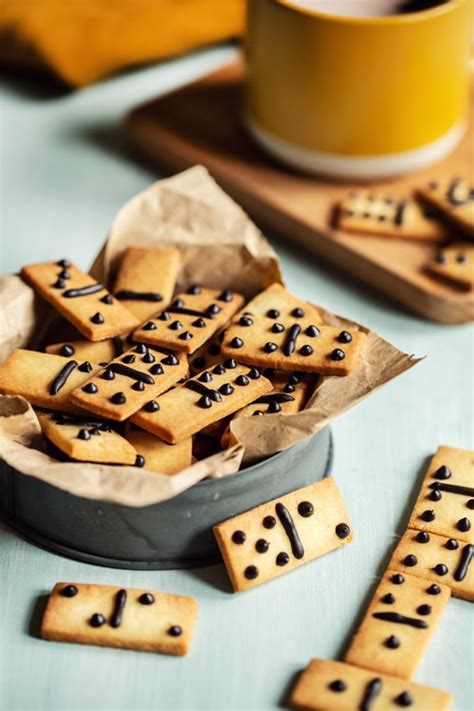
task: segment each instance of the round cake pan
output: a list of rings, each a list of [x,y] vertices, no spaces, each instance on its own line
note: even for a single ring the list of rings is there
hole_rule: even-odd
[[[78,497],[15,470],[2,461],[0,473],[0,512],[5,520],[25,536],[41,546],[63,555],[92,564],[129,569],[171,569],[211,564],[221,559],[212,531],[213,525],[264,502],[316,481],[329,473],[332,456],[332,441],[329,427],[295,445],[261,462],[224,478],[206,480],[165,502],[145,507],[137,508]]]

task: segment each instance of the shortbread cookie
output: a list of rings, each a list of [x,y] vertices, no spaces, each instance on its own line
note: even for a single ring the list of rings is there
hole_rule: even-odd
[[[92,418],[72,416],[66,416],[61,413],[49,414],[38,412],[38,416],[44,436],[70,458],[81,461],[133,465],[137,463],[137,451],[127,440],[111,429],[110,425],[100,420]]]
[[[455,242],[441,249],[431,261],[426,264],[426,270],[435,276],[467,291],[474,289],[474,246],[459,242]]]
[[[169,594],[147,589],[123,588],[104,585],[60,582],[56,584],[50,596],[42,621],[41,636],[49,640],[114,647],[182,656],[188,652],[194,630],[198,601],[191,597]]]
[[[114,288],[115,298],[122,302],[126,308],[142,322],[157,314],[158,310],[167,306],[172,299],[181,259],[179,250],[173,248],[165,249],[160,249],[140,247],[128,247],[122,256]]]
[[[337,214],[337,225],[339,229],[360,234],[375,235],[432,241],[438,241],[446,236],[446,230],[443,225],[433,219],[430,212],[422,207],[414,199],[395,199],[385,195],[363,192],[356,192],[351,194],[339,204]]]
[[[345,662],[398,677],[411,679],[432,636],[446,604],[450,597],[450,588],[441,584],[434,585],[428,581],[408,574],[401,575],[395,571],[387,570],[378,586],[367,612],[345,656]]]
[[[104,286],[87,274],[81,271],[69,261],[64,259],[57,262],[49,262],[29,265],[22,268],[21,275],[40,295],[50,303],[88,339],[96,341],[127,333],[137,327],[139,320],[110,294]]]
[[[178,295],[171,305],[144,324],[134,332],[134,339],[141,342],[169,348],[191,354],[199,348],[227,323],[234,314],[242,307],[244,300],[242,295],[228,290],[220,291],[195,285],[189,288],[187,292]]]
[[[119,356],[129,347],[122,338],[117,336],[113,338],[95,342],[87,340],[67,341],[56,343],[46,346],[45,352],[69,358],[73,357],[76,359],[87,360],[95,364],[107,363]]]
[[[469,184],[469,181],[456,177],[450,180],[431,181],[426,188],[419,189],[419,194],[423,200],[437,209],[446,220],[472,238],[474,238],[474,186]]]
[[[394,552],[388,567],[394,570],[427,579],[436,584],[441,583],[450,587],[452,596],[474,601],[474,567],[472,563],[474,556],[474,546],[463,541],[412,529],[407,529]]]
[[[342,499],[333,478],[329,477],[266,503],[214,526],[214,532],[228,573],[235,591],[243,591],[279,576],[352,541],[350,522]]]
[[[302,673],[293,689],[289,703],[290,708],[304,709],[312,711],[397,711],[403,707],[409,707],[411,711],[449,711],[453,697],[450,693],[387,675],[359,668],[343,662],[329,660],[313,659]]]
[[[222,345],[222,354],[227,357],[233,357],[242,362],[261,367],[267,367],[283,370],[298,370],[330,375],[348,375],[355,366],[367,337],[363,332],[315,324],[302,308],[281,311],[277,309],[269,308],[265,315],[238,315],[226,331]]]
[[[247,303],[240,315],[266,316],[269,311],[277,312],[284,315],[291,315],[291,312],[303,310],[306,316],[314,322],[318,324],[323,322],[320,310],[315,306],[304,300],[299,298],[290,292],[281,284],[277,282],[271,285],[261,292],[256,295],[251,301]]]
[[[211,423],[221,419],[239,409],[272,389],[271,382],[259,373],[258,369],[239,365],[232,359],[230,359],[223,364],[218,364],[210,371],[206,371],[171,390],[158,398],[154,411],[146,406],[133,415],[132,422],[170,443],[174,444],[198,432]]]
[[[72,391],[83,384],[99,371],[99,366],[90,364],[90,362],[64,358],[64,357],[22,349],[16,349],[0,366],[0,392],[4,394],[24,396],[31,404],[49,409],[70,412],[80,412],[79,408],[70,402],[69,397]]]
[[[173,445],[167,443],[155,436],[139,428],[132,424],[127,429],[125,435],[127,439],[137,452],[138,455],[137,464],[145,469],[168,475],[172,475],[184,469],[192,464],[192,438],[190,437],[183,440],[180,443]]]
[[[156,397],[167,390],[188,374],[188,365],[186,356],[159,349],[153,349],[143,344],[139,344],[112,361],[102,370],[80,387],[76,388],[71,394],[71,402],[81,408],[111,419],[121,421],[126,419],[144,405],[153,411]]]
[[[453,537],[459,540],[474,544],[474,452],[450,447],[443,446],[438,448],[436,455],[432,459],[422,484],[419,496],[414,507],[407,527],[448,537]]]

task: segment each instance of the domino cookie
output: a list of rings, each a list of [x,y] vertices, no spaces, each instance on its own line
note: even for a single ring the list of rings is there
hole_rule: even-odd
[[[186,356],[159,349],[153,349],[143,344],[138,344],[111,362],[80,387],[76,388],[71,394],[70,399],[72,403],[84,409],[108,418],[123,421],[147,403],[146,407],[153,408],[155,398],[187,375],[188,367]]]
[[[48,640],[121,648],[182,656],[188,652],[194,629],[197,611],[197,602],[194,598],[164,593],[153,590],[126,588],[105,585],[61,582],[56,584],[51,593],[42,621],[41,636]]]
[[[199,348],[228,322],[233,315],[240,309],[244,302],[243,295],[228,290],[220,291],[199,286],[194,284],[184,293],[179,294],[168,308],[148,321],[134,332],[134,339],[138,341],[164,347],[191,354]]]
[[[423,240],[436,241],[446,237],[446,230],[443,225],[433,219],[431,212],[411,199],[394,199],[388,196],[378,194],[361,192],[350,193],[344,201],[339,204],[337,214],[337,227],[342,230],[362,234]]]
[[[414,507],[407,527],[454,538],[474,544],[474,452],[443,446],[438,448],[437,452],[431,461],[422,484],[419,496]]]
[[[198,432],[211,423],[221,419],[234,412],[272,389],[272,383],[256,369],[237,364],[233,358],[217,365],[210,371],[206,371],[171,390],[158,398],[154,409],[146,406],[133,415],[132,422],[170,443],[174,444]]]
[[[145,469],[167,475],[172,475],[184,469],[192,464],[192,438],[189,437],[174,445],[169,444],[132,424],[126,428],[125,436],[128,441],[136,451],[138,455],[136,462],[137,466],[144,467]]]
[[[99,370],[99,366],[93,365],[89,362],[70,359],[55,355],[21,349],[16,349],[0,366],[0,392],[5,394],[24,396],[31,404],[49,409],[70,412],[78,412],[78,408],[69,400],[71,392],[76,388],[81,386]]]
[[[419,189],[418,193],[422,199],[430,205],[436,208],[446,220],[472,238],[474,237],[474,186],[469,184],[468,180],[456,177],[449,180],[431,181],[425,188]]]
[[[306,316],[310,317],[312,321],[318,324],[323,322],[321,313],[319,309],[311,304],[299,298],[287,290],[282,284],[275,282],[263,291],[259,293],[247,304],[239,315],[264,316],[271,310],[284,314],[291,314],[292,311],[299,310],[303,310]]]
[[[455,242],[439,250],[435,257],[425,265],[425,269],[431,274],[467,291],[474,289],[474,246],[459,242]]]
[[[212,368],[222,360],[221,351],[221,344],[224,337],[224,331],[222,331],[207,342],[200,348],[193,353],[189,360],[190,374],[194,375],[206,369]]]
[[[243,591],[279,576],[352,541],[352,534],[346,509],[333,478],[328,477],[320,481],[263,504],[214,526],[214,533],[235,592]]]
[[[115,298],[122,302],[126,308],[142,322],[154,316],[159,308],[167,307],[172,298],[181,259],[179,250],[173,248],[161,249],[138,247],[128,247],[122,257],[115,282],[114,291]]]
[[[407,529],[394,552],[388,567],[393,570],[427,579],[436,584],[443,584],[450,587],[452,596],[474,601],[474,567],[471,563],[474,557],[474,546],[463,541],[413,529]]]
[[[432,636],[446,604],[450,597],[450,588],[444,585],[431,583],[421,578],[406,574],[401,574],[391,570],[387,570],[378,586],[368,610],[345,655],[345,661],[351,664],[394,676],[411,679]]]
[[[302,673],[292,692],[289,704],[291,708],[304,709],[311,711],[395,711],[408,706],[411,711],[449,711],[453,698],[450,693],[418,684],[385,674],[371,671],[339,661],[313,659]]]
[[[72,416],[66,416],[61,413],[46,414],[38,412],[37,414],[44,436],[70,458],[79,461],[133,465],[137,463],[137,452],[131,443],[111,429],[110,425],[102,421],[91,418]]]
[[[107,363],[122,354],[127,347],[122,338],[117,336],[113,338],[101,341],[77,340],[65,341],[48,345],[44,350],[48,353],[65,357],[70,358],[74,356],[76,359],[87,360],[93,363],[98,364]]]
[[[22,268],[21,275],[34,289],[81,332],[88,339],[96,341],[127,333],[137,327],[139,323],[138,319],[110,294],[104,286],[87,274],[81,271],[68,260],[63,259],[58,262],[49,262],[29,265]]]
[[[251,315],[246,313],[235,318],[225,333],[221,349],[224,356],[236,358],[241,362],[261,367],[267,367],[282,370],[296,370],[331,375],[348,375],[356,364],[366,339],[366,333],[316,324],[302,307],[281,309],[268,308],[265,315]]]

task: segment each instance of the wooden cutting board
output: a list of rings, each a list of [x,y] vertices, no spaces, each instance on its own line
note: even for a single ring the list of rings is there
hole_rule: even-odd
[[[161,165],[172,171],[182,170],[197,163],[205,165],[222,186],[258,221],[319,256],[329,261],[423,317],[445,323],[463,323],[474,319],[474,293],[460,291],[428,275],[422,270],[437,248],[433,245],[397,239],[350,235],[335,230],[330,225],[335,203],[357,185],[301,175],[275,162],[256,146],[247,134],[241,121],[242,66],[238,61],[175,92],[139,107],[128,115],[126,122],[129,131],[137,146]],[[438,176],[469,175],[474,164],[474,144],[471,126],[462,143],[446,160],[429,168],[398,179],[385,181],[377,187],[395,196],[409,194],[412,188]]]

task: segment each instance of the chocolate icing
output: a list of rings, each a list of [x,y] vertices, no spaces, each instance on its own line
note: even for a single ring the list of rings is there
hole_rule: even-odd
[[[73,360],[67,363],[61,370],[53,381],[51,385],[49,390],[49,394],[53,396],[57,394],[65,384],[71,374],[78,365],[77,361]]]
[[[276,503],[275,510],[277,515],[283,527],[291,545],[292,551],[295,558],[300,559],[304,558],[304,548],[300,539],[291,515],[287,508],[281,503]]]
[[[80,288],[75,288],[69,289],[63,292],[62,296],[65,298],[75,298],[85,296],[99,292],[105,288],[102,284],[98,283]]]
[[[162,295],[156,292],[141,292],[130,290],[121,290],[114,295],[119,300],[134,300],[150,302],[159,302],[163,300]]]

